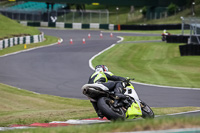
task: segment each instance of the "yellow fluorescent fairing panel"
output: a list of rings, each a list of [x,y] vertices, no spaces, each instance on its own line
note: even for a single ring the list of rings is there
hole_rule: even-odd
[[[126,113],[127,120],[128,119],[132,119],[142,116],[142,112],[138,104],[136,103],[132,103],[131,107],[129,107]]]

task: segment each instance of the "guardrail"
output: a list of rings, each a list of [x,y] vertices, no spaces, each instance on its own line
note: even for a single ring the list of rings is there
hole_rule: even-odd
[[[57,22],[53,23],[49,22],[33,22],[21,21],[20,23],[26,26],[32,26],[41,27],[39,26],[44,27],[50,27],[65,28],[80,29],[103,29],[114,30],[115,26],[114,28],[114,24],[106,24],[92,23],[88,24],[76,23],[69,23]]]

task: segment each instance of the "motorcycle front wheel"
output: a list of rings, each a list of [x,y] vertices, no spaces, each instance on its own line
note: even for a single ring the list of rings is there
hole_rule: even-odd
[[[98,100],[97,105],[102,114],[109,120],[124,120],[126,117],[125,111],[120,107],[115,108],[114,106],[113,108],[113,104],[111,99],[106,97],[102,97]]]
[[[141,101],[142,117],[142,118],[146,119],[150,118],[153,119],[154,117],[154,112],[153,111],[145,102]]]

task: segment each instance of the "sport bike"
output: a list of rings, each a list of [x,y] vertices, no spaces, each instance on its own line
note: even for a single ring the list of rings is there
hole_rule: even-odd
[[[83,94],[89,97],[89,99],[93,101],[97,101],[97,105],[101,113],[109,120],[116,120],[120,119],[122,120],[129,119],[133,119],[141,117],[145,119],[148,118],[154,118],[154,113],[153,111],[144,101],[140,100],[133,86],[130,82],[130,79],[128,79],[124,81],[121,81],[126,84],[126,91],[122,97],[115,95],[114,92],[110,92],[106,87],[101,84],[85,84],[82,88]]]

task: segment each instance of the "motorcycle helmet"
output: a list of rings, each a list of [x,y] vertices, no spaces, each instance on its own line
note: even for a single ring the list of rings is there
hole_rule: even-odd
[[[101,71],[106,72],[108,71],[108,68],[104,65],[97,65],[95,68],[96,73],[97,72]]]

